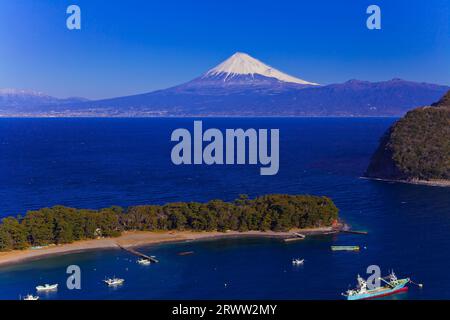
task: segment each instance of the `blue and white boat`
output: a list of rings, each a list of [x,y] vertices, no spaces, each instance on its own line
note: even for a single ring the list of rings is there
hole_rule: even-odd
[[[408,278],[402,279],[398,279],[393,271],[390,275],[385,278],[379,278],[385,285],[372,289],[368,289],[367,281],[358,275],[357,279],[358,285],[355,289],[349,290],[342,295],[348,298],[346,300],[362,300],[382,297],[404,292],[408,290],[407,284],[412,281]]]

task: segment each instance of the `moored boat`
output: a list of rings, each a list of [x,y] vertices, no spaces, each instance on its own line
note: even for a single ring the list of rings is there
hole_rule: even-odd
[[[30,294],[26,295],[23,299],[23,300],[28,301],[34,301],[39,300],[39,297],[38,296],[34,296]]]
[[[56,291],[58,288],[58,284],[48,285],[50,284],[44,284],[46,285],[37,286],[36,289],[38,292],[52,291]]]
[[[180,256],[185,256],[194,254],[194,251],[185,251],[187,252],[181,252],[177,254]]]
[[[303,259],[293,259],[292,262],[292,264],[296,266],[301,265],[303,265],[305,260]]]
[[[407,291],[408,289],[407,284],[412,281],[408,278],[402,279],[398,279],[393,271],[390,275],[385,278],[380,278],[384,285],[373,289],[369,289],[366,281],[358,275],[357,282],[358,280],[358,286],[354,289],[350,290],[342,294],[349,300],[363,300],[377,298],[391,295]]]
[[[103,280],[108,286],[118,286],[123,284],[125,280],[120,278],[117,278],[113,277],[115,278],[110,278]]]
[[[148,259],[142,258],[138,260],[137,259],[137,263],[141,265],[150,265],[151,263],[152,262]]]
[[[360,249],[360,247],[358,246],[331,246],[331,250],[334,251],[359,251]]]

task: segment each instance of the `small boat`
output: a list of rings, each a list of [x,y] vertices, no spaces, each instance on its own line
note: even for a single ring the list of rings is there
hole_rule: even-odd
[[[142,258],[138,260],[137,259],[137,263],[141,265],[150,265],[151,263],[152,262],[148,259]]]
[[[108,286],[119,286],[123,284],[125,280],[123,279],[117,278],[113,277],[115,278],[110,278],[103,280]]]
[[[296,266],[301,265],[303,265],[305,260],[303,259],[293,259],[292,262],[292,264]]]
[[[38,292],[42,292],[55,291],[58,289],[58,284],[48,285],[50,284],[46,284],[43,286],[37,286],[36,289]]]
[[[358,275],[357,279],[358,283],[357,287],[342,294],[344,296],[349,300],[362,300],[382,297],[404,292],[408,290],[407,284],[412,281],[408,278],[402,279],[398,279],[394,272],[384,278],[379,279],[384,282],[384,285],[374,289],[369,289],[366,281]]]
[[[194,254],[194,251],[187,251],[185,252],[179,252],[178,255],[181,256],[185,256]]]
[[[359,251],[360,249],[360,247],[358,246],[331,246],[331,250],[334,251]]]
[[[39,297],[38,296],[34,296],[30,294],[27,295],[22,299],[28,301],[32,301],[39,300]]]
[[[32,250],[39,250],[45,248],[42,246],[35,246],[30,248]]]
[[[368,231],[364,231],[352,230],[344,230],[341,232],[351,234],[366,235],[368,234]]]

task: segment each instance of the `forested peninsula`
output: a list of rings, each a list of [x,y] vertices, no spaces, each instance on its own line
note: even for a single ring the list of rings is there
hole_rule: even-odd
[[[27,212],[25,216],[9,217],[2,219],[0,226],[0,251],[22,250],[32,247],[67,244],[77,241],[101,238],[118,237],[125,231],[166,231],[225,232],[230,230],[239,232],[258,231],[284,232],[293,229],[299,229],[329,227],[337,221],[339,210],[330,198],[306,195],[293,195],[276,194],[261,196],[250,200],[245,194],[232,202],[225,202],[221,200],[213,200],[205,203],[191,202],[179,202],[162,205],[149,205],[133,206],[125,209],[117,206],[98,210],[80,209],[58,206]]]
[[[366,177],[432,185],[450,186],[450,90],[440,101],[430,106],[423,107],[410,111],[401,119],[393,125],[383,137],[378,148],[373,156],[366,173]]]

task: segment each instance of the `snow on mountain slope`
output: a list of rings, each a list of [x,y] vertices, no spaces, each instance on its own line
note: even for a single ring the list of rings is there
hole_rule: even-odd
[[[26,96],[45,97],[49,97],[49,96],[41,92],[34,91],[28,90],[19,89],[9,88],[0,88],[0,96]]]
[[[62,105],[68,103],[78,103],[87,101],[87,99],[75,97],[73,97],[62,99],[51,96],[42,92],[28,90],[16,89],[5,88],[5,89],[0,88],[0,108],[5,108],[9,110],[22,110],[27,107],[28,109],[39,106],[58,105]]]
[[[312,85],[317,86],[319,84],[303,80],[289,75],[267,65],[247,54],[238,52],[233,55],[225,61],[207,72],[202,78],[221,76],[225,82],[239,76],[246,76],[250,75],[253,76],[258,75],[270,78],[274,78],[280,81],[305,85]]]

